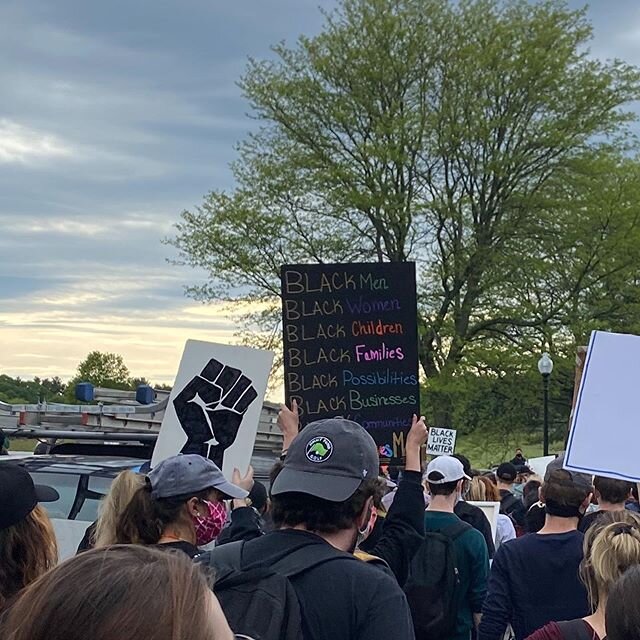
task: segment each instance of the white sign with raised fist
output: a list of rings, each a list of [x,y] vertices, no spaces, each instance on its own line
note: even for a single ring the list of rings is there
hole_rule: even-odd
[[[251,348],[188,340],[164,416],[152,460],[152,466],[164,459],[182,452],[199,454],[209,458],[221,468],[226,477],[230,478],[235,467],[244,473],[249,465],[254,445],[264,397],[274,353]]]

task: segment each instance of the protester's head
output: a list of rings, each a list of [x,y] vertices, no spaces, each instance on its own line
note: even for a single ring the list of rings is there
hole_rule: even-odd
[[[21,466],[8,462],[0,464],[0,610],[5,606],[6,602],[22,589],[56,564],[57,560],[57,545],[52,525],[46,512],[38,503],[58,500],[59,495],[54,489],[34,484],[28,472]]]
[[[450,456],[460,461],[463,466],[464,474],[471,478],[474,475],[473,472],[470,461],[465,455],[457,453]]]
[[[583,474],[566,470],[556,465],[552,467],[553,463],[548,466],[543,485],[540,492],[548,515],[559,517],[580,518],[585,512],[589,503],[593,489],[590,478]]]
[[[96,524],[95,547],[103,547],[115,544],[117,540],[116,529],[118,520],[137,490],[145,485],[145,477],[128,469],[119,474],[112,483],[107,494],[101,503],[99,516]]]
[[[369,433],[356,423],[342,418],[332,418],[311,423],[304,428],[291,444],[284,462],[271,487],[273,521],[276,528],[300,527],[323,534],[329,534],[349,530],[353,533],[353,548],[359,537],[366,537],[372,528],[371,521],[375,516],[374,504],[379,498],[380,484],[377,477],[379,464],[377,447]]]
[[[606,548],[601,544],[600,535],[611,527],[620,527],[620,531],[626,534],[628,529],[640,533],[640,516],[627,510],[601,512],[586,532],[583,544],[583,559],[580,566],[580,577],[587,589],[592,607],[594,611],[602,597],[606,598],[611,581],[606,582],[600,559],[594,564],[594,546],[596,550],[595,557],[599,558]],[[618,554],[608,555],[608,560],[619,559],[622,565],[625,561],[619,554],[621,548],[628,552],[633,546],[630,539],[620,539],[616,541]],[[604,538],[611,539],[610,535]],[[594,544],[599,541],[598,546]],[[599,574],[594,570],[598,570]]]
[[[500,502],[499,492],[495,484],[493,484],[489,478],[482,476],[477,476],[472,479],[469,495],[469,500],[484,502]]]
[[[640,567],[635,566],[626,571],[611,588],[607,601],[605,617],[606,621],[607,640],[640,640],[640,600],[637,595],[640,591]]]
[[[218,467],[211,461],[198,455],[178,455],[164,460],[147,474],[144,485],[136,490],[118,520],[116,527],[116,539],[117,543],[156,544],[165,534],[184,539],[184,535],[176,536],[177,531],[187,531],[190,539],[198,545],[208,544],[219,535],[227,519],[227,512],[224,500],[230,498],[247,498],[248,492],[228,482]]]
[[[594,479],[595,496],[599,504],[606,503],[614,505],[618,505],[623,509],[625,503],[630,496],[631,492],[631,483],[621,480],[596,476]]]
[[[496,472],[496,476],[498,483],[509,486],[514,484],[518,474],[515,465],[509,462],[505,462],[500,464]]]
[[[249,493],[248,498],[251,502],[251,506],[257,510],[262,516],[269,510],[269,502],[267,490],[264,484],[256,480],[253,485]]]
[[[193,640],[229,640],[233,637],[217,600],[210,589],[200,565],[194,564],[185,554],[164,552],[149,547],[126,545],[88,551],[68,560],[40,578],[24,591],[9,611],[1,630],[3,640],[123,640],[150,638],[157,640],[174,640],[178,638]]]
[[[527,509],[529,508],[539,500],[539,493],[542,483],[540,479],[534,478],[527,481],[523,488],[523,503]]]
[[[471,483],[471,479],[477,474],[473,472],[469,459],[462,454],[456,453],[451,456],[456,459],[462,464],[465,476],[469,479],[463,483],[463,496],[469,499],[468,495],[470,488]]]
[[[465,474],[463,464],[456,458],[452,456],[439,456],[434,459],[428,464],[424,479],[426,481],[429,492],[432,497],[439,496],[449,497],[453,496],[457,499],[462,492],[464,482],[471,479]]]

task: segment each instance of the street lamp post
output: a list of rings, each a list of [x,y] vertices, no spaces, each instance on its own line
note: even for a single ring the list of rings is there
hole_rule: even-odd
[[[538,363],[538,369],[543,379],[543,412],[544,417],[543,430],[543,456],[549,456],[549,410],[548,412],[549,379],[553,369],[553,362],[548,353],[544,352]]]

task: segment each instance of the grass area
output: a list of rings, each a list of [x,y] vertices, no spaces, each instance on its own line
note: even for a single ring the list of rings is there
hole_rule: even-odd
[[[469,435],[459,435],[456,444],[456,452],[463,454],[469,458],[473,467],[478,468],[488,469],[514,457],[516,448],[521,448],[526,459],[543,456],[543,447],[541,435],[528,433],[512,433],[506,438],[497,434],[488,434],[476,432]],[[564,450],[564,441],[550,441],[550,453],[557,453]]]

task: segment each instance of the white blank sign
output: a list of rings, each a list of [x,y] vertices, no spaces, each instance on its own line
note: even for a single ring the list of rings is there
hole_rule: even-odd
[[[573,417],[564,465],[566,469],[636,482],[640,481],[640,431],[639,427],[640,405],[640,336],[594,331],[591,336],[584,372]]]

